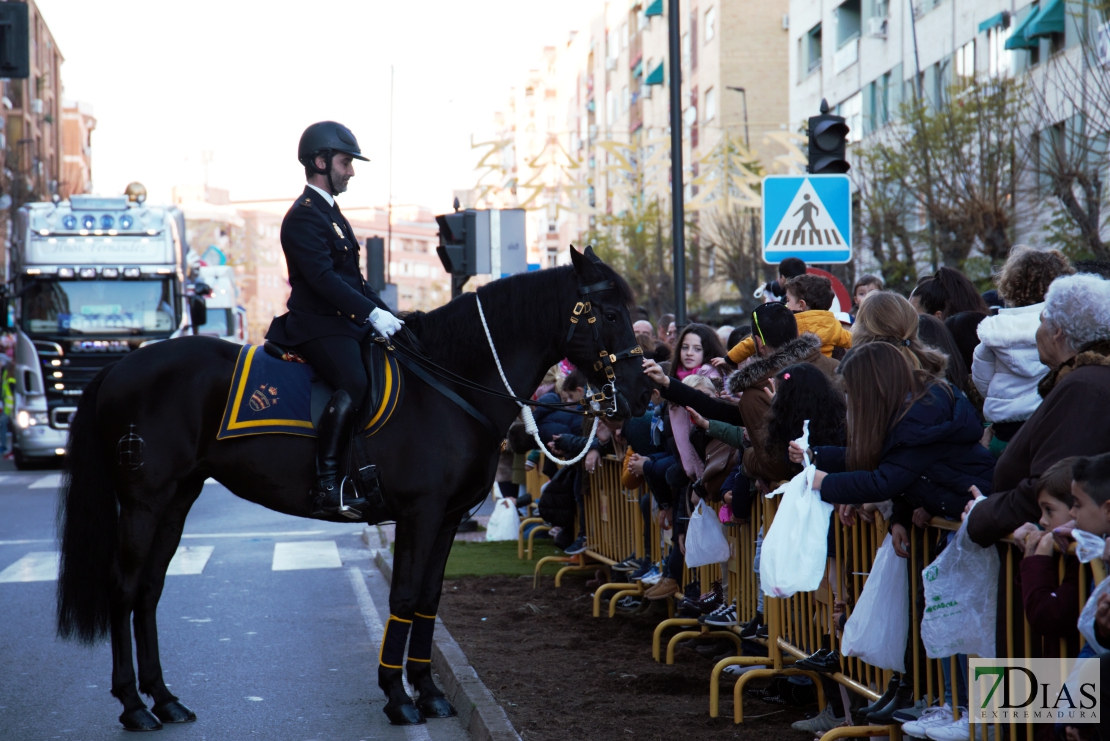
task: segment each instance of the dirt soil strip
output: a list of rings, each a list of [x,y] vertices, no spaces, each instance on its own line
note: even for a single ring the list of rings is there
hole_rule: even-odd
[[[817,711],[815,704],[807,709],[770,705],[750,698],[745,701],[745,724],[732,724],[732,678],[721,681],[721,718],[710,719],[708,697],[712,661],[691,650],[678,649],[674,666],[654,662],[651,653],[652,632],[663,616],[592,618],[592,599],[582,577],[564,577],[564,587],[555,590],[550,577],[542,579],[538,589],[532,590],[532,577],[474,577],[445,581],[439,615],[525,741],[609,740],[627,738],[631,741],[674,741],[679,738],[716,739],[808,739],[806,734],[792,730],[789,724]],[[770,680],[752,680],[746,687],[764,687]]]

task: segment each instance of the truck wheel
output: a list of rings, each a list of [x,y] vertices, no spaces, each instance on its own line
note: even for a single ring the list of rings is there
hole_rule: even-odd
[[[34,464],[26,457],[22,453],[19,449],[14,450],[14,462],[16,469],[22,471],[34,468]]]

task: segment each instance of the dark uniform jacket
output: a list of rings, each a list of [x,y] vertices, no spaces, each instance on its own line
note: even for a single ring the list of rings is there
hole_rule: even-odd
[[[265,339],[284,345],[297,345],[320,337],[342,335],[362,341],[371,330],[369,315],[376,307],[389,311],[387,306],[367,284],[360,267],[358,243],[351,227],[336,205],[331,207],[318,192],[307,186],[303,193],[288,211],[281,225],[280,238],[288,267],[291,292],[287,304],[288,312],[273,319]]]

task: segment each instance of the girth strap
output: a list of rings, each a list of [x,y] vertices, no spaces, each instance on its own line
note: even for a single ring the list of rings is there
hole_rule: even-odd
[[[503,439],[503,433],[498,430],[491,420],[455,392],[436,379],[403,353],[396,352],[395,357],[404,367],[465,411],[484,426],[488,430],[495,440]]]

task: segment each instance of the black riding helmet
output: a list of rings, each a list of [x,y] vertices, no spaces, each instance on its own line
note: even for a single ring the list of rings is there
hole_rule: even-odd
[[[298,160],[306,167],[317,173],[326,175],[330,191],[334,193],[335,189],[331,180],[330,167],[333,156],[339,153],[347,154],[359,160],[370,161],[361,152],[354,134],[345,126],[333,121],[321,121],[313,124],[306,128],[300,139],[298,149]],[[315,157],[319,155],[323,155],[329,166],[323,169],[316,166]]]

